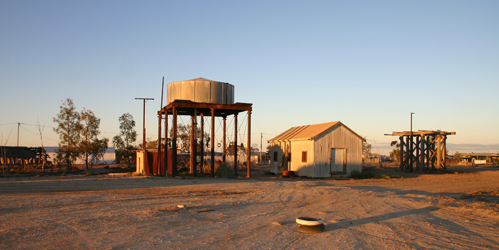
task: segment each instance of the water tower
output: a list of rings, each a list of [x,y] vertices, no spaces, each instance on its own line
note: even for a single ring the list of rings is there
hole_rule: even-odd
[[[238,129],[237,117],[239,113],[247,111],[248,129],[247,134],[248,136],[247,145],[251,145],[251,118],[252,104],[235,102],[234,94],[235,90],[234,85],[224,82],[210,80],[203,78],[198,78],[190,80],[172,82],[167,85],[167,105],[162,108],[158,113],[159,118],[158,129],[158,142],[162,139],[161,131],[162,121],[164,121],[164,126],[165,142],[168,138],[168,119],[171,114],[173,122],[172,126],[173,130],[171,144],[171,157],[165,157],[160,145],[158,145],[158,152],[156,160],[152,165],[149,170],[151,174],[168,174],[173,176],[177,175],[177,116],[191,116],[190,155],[190,173],[195,174],[197,171],[197,156],[196,152],[197,146],[197,140],[195,137],[195,131],[197,127],[197,117],[201,116],[200,123],[201,136],[200,140],[201,148],[204,149],[204,117],[211,117],[211,175],[214,176],[215,152],[215,118],[220,116],[223,120],[223,133],[222,146],[223,154],[222,158],[225,163],[227,150],[226,137],[226,123],[227,117],[234,116],[234,152],[237,152],[237,143]],[[251,177],[250,170],[251,172],[251,147],[247,147],[247,177]],[[234,173],[237,173],[237,154],[234,154]],[[203,162],[199,165],[202,166]]]

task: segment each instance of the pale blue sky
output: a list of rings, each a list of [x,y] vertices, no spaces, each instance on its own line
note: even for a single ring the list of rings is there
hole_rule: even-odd
[[[253,143],[260,143],[260,132],[266,140],[294,126],[340,120],[359,134],[364,136],[382,152],[394,138],[383,134],[410,129],[410,113],[414,112],[413,129],[456,131],[457,135],[448,138],[449,150],[499,152],[499,1],[32,1],[0,1],[0,84],[2,92],[0,100],[0,137],[2,144],[17,145],[17,122],[21,122],[20,146],[39,146],[40,142],[35,125],[37,119],[48,127],[44,131],[45,145],[57,146],[58,136],[49,128],[56,126],[52,121],[64,99],[71,97],[78,109],[91,109],[101,120],[102,136],[111,138],[119,132],[118,116],[128,112],[134,116],[139,134],[142,130],[142,103],[135,97],[153,97],[146,107],[147,137],[157,138],[157,112],[160,108],[161,80],[165,75],[165,83],[202,77],[234,84],[236,101],[253,103],[252,125]]]

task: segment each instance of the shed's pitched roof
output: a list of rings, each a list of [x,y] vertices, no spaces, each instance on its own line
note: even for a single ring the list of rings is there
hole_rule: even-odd
[[[366,140],[346,126],[339,121],[335,121],[333,122],[325,123],[293,127],[273,138],[269,141],[282,141],[287,140],[285,141],[296,140],[313,140],[317,138],[332,129],[338,126],[342,126],[360,138],[364,141]]]

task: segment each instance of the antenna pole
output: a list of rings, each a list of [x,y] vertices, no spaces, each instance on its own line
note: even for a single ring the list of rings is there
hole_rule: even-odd
[[[18,122],[18,128],[17,141],[17,147],[19,147],[19,134],[20,122]]]

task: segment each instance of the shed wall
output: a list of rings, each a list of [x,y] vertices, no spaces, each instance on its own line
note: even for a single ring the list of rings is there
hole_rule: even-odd
[[[315,165],[312,177],[330,177],[331,151],[332,148],[342,148],[346,149],[346,167],[348,177],[352,171],[356,170],[360,172],[362,171],[362,140],[350,131],[342,126],[340,126],[330,130],[314,140],[314,159]]]
[[[270,172],[275,173],[273,174],[278,174],[282,172],[280,168],[281,167],[284,153],[284,150],[286,150],[286,145],[287,143],[289,147],[289,142],[288,142],[276,141],[278,142],[273,142],[271,143],[270,154]]]
[[[300,176],[312,176],[314,167],[314,143],[310,139],[305,141],[291,141],[291,155],[290,170],[296,172]],[[307,162],[302,162],[302,152],[307,152]]]

